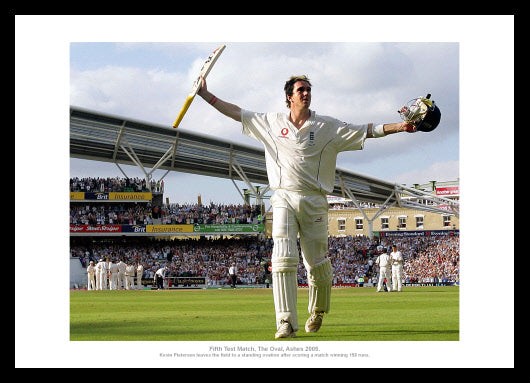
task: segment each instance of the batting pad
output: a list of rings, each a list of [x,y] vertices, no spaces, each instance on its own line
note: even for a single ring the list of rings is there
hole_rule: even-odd
[[[299,260],[298,252],[296,242],[288,238],[280,238],[274,238],[274,245],[271,260],[272,272],[284,272],[297,271]]]
[[[288,272],[272,272],[273,288],[273,292],[276,315],[276,324],[278,329],[282,319],[289,321],[294,331],[298,331],[297,304],[297,275],[296,271],[292,271]]]
[[[314,267],[308,271],[309,298],[308,311],[311,315],[314,311],[329,312],[330,308],[331,288],[332,284],[333,272],[330,260],[326,258],[326,260]]]

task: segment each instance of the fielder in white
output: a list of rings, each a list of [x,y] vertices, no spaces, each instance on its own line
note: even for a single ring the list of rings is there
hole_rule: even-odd
[[[402,253],[398,250],[396,245],[392,245],[392,251],[390,255],[392,263],[392,287],[394,291],[402,292],[403,268],[403,258]]]
[[[125,273],[126,265],[121,258],[117,264],[118,268],[118,272],[117,289],[125,289],[126,285],[125,277]]]
[[[387,252],[387,248],[383,248],[381,253],[377,258],[375,262],[379,267],[379,278],[377,286],[377,292],[383,291],[383,284],[386,278],[387,283],[386,284],[389,293],[392,289],[391,269],[390,271],[391,263],[391,259]]]
[[[105,258],[103,264],[103,273],[101,274],[102,280],[102,286],[103,290],[107,290],[109,287],[109,279],[110,275],[109,270],[109,259],[107,258]]]
[[[108,264],[105,259],[100,259],[96,266],[96,276],[98,281],[97,285],[97,289],[100,290],[106,290],[107,288],[108,265]]]
[[[89,261],[89,265],[87,268],[87,279],[88,277],[87,286],[87,290],[94,290],[96,289],[95,280],[95,275],[96,269],[93,261]]]
[[[96,290],[100,290],[100,276],[101,270],[100,263],[102,262],[101,258],[95,265],[95,288]]]
[[[142,289],[142,279],[144,270],[143,265],[139,262],[138,261],[136,269],[137,281],[137,289]]]
[[[133,264],[129,263],[127,263],[125,270],[125,285],[126,290],[129,290],[134,288],[134,271],[135,269]]]
[[[109,275],[110,273],[109,280],[109,284],[110,290],[117,290],[118,288],[118,267],[117,263],[116,263],[111,260],[109,263]]]
[[[328,205],[326,195],[332,192],[334,187],[336,160],[339,152],[362,149],[366,138],[381,137],[393,133],[416,130],[413,126],[405,123],[381,124],[368,123],[361,125],[348,124],[332,117],[322,116],[309,109],[311,102],[311,83],[306,76],[293,76],[286,82],[284,89],[289,113],[257,113],[246,110],[217,98],[208,91],[205,80],[201,78],[201,87],[198,94],[221,113],[241,123],[243,133],[259,141],[264,145],[267,171],[270,188],[275,191],[271,199],[274,215],[272,232],[274,243],[272,258],[273,295],[276,314],[276,338],[293,338],[299,328],[297,313],[297,271],[299,260],[296,240],[299,234],[303,262],[308,274],[309,294],[308,309],[310,316],[305,325],[306,332],[315,332],[320,329],[324,313],[329,312],[333,270],[330,261],[326,256],[328,245]]]

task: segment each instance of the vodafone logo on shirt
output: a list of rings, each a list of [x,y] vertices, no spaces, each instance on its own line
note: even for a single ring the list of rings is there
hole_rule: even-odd
[[[283,128],[281,131],[281,136],[277,136],[279,137],[282,138],[288,138],[287,136],[289,132],[289,129],[287,128]]]

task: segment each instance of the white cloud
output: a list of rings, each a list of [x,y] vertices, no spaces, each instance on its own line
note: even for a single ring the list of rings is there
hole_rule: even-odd
[[[129,118],[145,120],[149,122],[159,123],[165,121],[170,125],[177,102],[182,102],[179,97],[185,90],[182,84],[187,83],[183,75],[178,73],[170,73],[155,69],[147,70],[131,67],[115,66],[109,65],[96,70],[78,71],[71,72],[70,104],[107,113],[122,115]]]

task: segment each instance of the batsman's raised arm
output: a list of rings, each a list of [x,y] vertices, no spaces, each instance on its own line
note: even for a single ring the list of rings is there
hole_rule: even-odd
[[[375,138],[380,137],[391,134],[402,132],[407,132],[412,133],[416,131],[414,125],[404,122],[397,123],[392,123],[381,125],[374,126],[370,126],[367,133],[367,138]]]
[[[201,77],[201,87],[199,91],[198,90],[198,95],[215,108],[220,112],[229,117],[241,123],[241,108],[236,105],[229,103],[215,97],[212,93],[208,91],[205,79]]]

